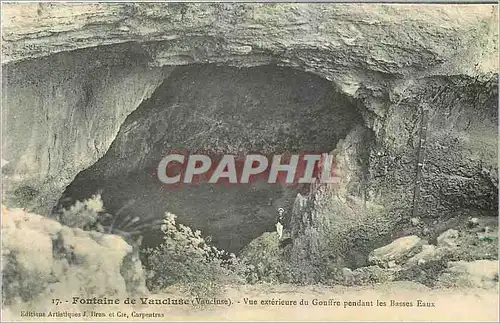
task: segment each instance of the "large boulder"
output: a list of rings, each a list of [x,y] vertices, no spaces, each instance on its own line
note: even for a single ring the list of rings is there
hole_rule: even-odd
[[[452,248],[457,247],[457,241],[459,237],[459,233],[457,230],[453,229],[449,229],[438,236],[437,241],[438,246],[441,247],[445,247]]]
[[[66,227],[51,219],[19,209],[4,209],[2,213],[2,274],[3,282],[2,291],[5,304],[12,305],[28,302],[36,302],[46,299],[77,295],[81,297],[107,297],[111,296],[122,297],[132,294],[145,292],[144,279],[140,262],[134,254],[133,248],[119,236]]]
[[[425,244],[424,246],[423,244],[421,251],[409,259],[406,263],[407,266],[421,265],[427,263],[427,262],[436,260],[440,259],[442,253],[440,251],[435,245],[431,245]]]
[[[417,236],[407,236],[395,240],[389,244],[380,248],[376,249],[370,253],[369,258],[370,263],[384,267],[393,267],[393,264],[401,264],[412,256],[421,251],[423,243],[422,239]]]

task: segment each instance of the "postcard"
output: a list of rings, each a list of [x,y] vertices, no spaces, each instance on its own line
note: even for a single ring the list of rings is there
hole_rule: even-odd
[[[288,2],[2,1],[2,76],[1,131],[2,212],[1,221],[2,321],[120,322],[125,321],[280,321],[284,322],[435,321],[499,321],[498,182],[498,2]]]

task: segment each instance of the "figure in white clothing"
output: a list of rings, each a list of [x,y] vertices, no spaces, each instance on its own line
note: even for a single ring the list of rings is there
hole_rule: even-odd
[[[279,215],[278,216],[276,225],[276,229],[278,236],[278,237],[280,241],[283,235],[283,221],[284,217],[283,216],[284,210],[283,208],[279,208],[278,211]]]

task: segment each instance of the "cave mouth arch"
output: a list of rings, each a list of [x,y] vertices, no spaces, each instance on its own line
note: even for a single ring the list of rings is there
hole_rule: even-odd
[[[344,138],[356,126],[364,123],[354,103],[326,80],[313,74],[273,65],[245,68],[201,64],[177,67],[152,95],[127,117],[106,154],[93,165],[79,173],[63,194],[54,210],[69,206],[77,200],[83,200],[100,191],[107,212],[115,216],[116,227],[125,231],[142,230],[145,244],[151,246],[161,241],[161,232],[150,228],[149,224],[162,219],[166,211],[176,214],[179,222],[202,231],[204,236],[211,236],[214,246],[236,253],[251,241],[266,231],[273,231],[278,208],[283,206],[286,215],[290,215],[298,187],[282,187],[264,182],[229,186],[209,184],[186,186],[176,190],[167,190],[154,174],[160,160],[172,149],[206,149],[228,154],[255,152],[266,154],[299,153],[304,151],[331,152],[339,140]],[[140,221],[129,221],[138,216]]]

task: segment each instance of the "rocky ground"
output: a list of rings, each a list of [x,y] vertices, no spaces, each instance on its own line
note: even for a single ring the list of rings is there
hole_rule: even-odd
[[[277,319],[366,319],[367,315],[375,319],[388,319],[396,316],[401,319],[491,320],[495,317],[498,299],[498,227],[487,227],[471,218],[469,229],[450,229],[439,236],[435,244],[430,244],[416,236],[402,237],[383,247],[373,250],[369,257],[370,266],[354,269],[343,268],[344,284],[304,286],[280,284],[266,284],[226,286],[226,290],[216,297],[231,300],[232,306],[219,305],[198,307],[188,306],[143,305],[131,306],[122,304],[110,306],[70,304],[53,305],[53,299],[70,300],[75,296],[81,297],[136,298],[144,297],[166,299],[191,298],[173,287],[160,294],[152,294],[144,288],[144,272],[133,248],[118,236],[66,227],[53,220],[18,209],[2,209],[2,235],[3,311],[4,319],[20,319],[21,311],[47,312],[54,311],[75,313],[85,311],[136,313],[162,313],[170,319],[187,320],[207,319],[252,320],[273,317]],[[309,305],[277,310],[271,305],[252,306],[245,304],[245,298],[255,299],[310,300]],[[274,233],[269,233],[245,249],[241,257],[249,257],[253,247],[274,249],[279,258],[278,241]],[[390,310],[375,306],[355,307],[359,300],[366,302],[386,301],[413,302],[412,311],[406,306],[392,306]],[[342,301],[340,306],[312,306],[313,299]],[[415,305],[419,299],[426,304],[435,303],[436,310]],[[308,307],[307,317],[303,316],[303,307]],[[22,320],[35,319],[23,316]]]

